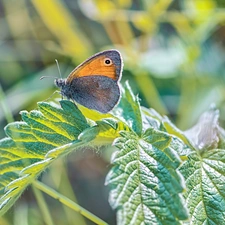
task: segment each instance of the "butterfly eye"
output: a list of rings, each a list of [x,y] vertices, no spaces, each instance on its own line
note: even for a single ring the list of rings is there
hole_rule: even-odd
[[[104,59],[104,63],[107,67],[108,66],[112,65],[112,60],[110,58],[106,58]]]

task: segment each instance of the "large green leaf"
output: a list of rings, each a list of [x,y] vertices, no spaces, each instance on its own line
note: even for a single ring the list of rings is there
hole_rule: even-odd
[[[142,138],[131,132],[121,132],[121,137],[116,139],[115,146],[119,149],[115,154],[113,160],[113,167],[107,177],[106,182],[111,186],[110,199],[109,197],[110,203],[113,208],[118,210],[118,224],[122,225],[133,224],[164,224],[169,225],[180,224],[179,220],[186,219],[187,217],[187,213],[183,204],[183,200],[180,194],[183,189],[181,176],[177,170],[176,170],[180,164],[180,160],[174,149],[178,146],[182,148],[183,144],[179,140],[173,138],[166,133],[150,128],[143,134]]]
[[[194,152],[188,156],[188,160],[184,163],[180,169],[186,181],[187,190],[185,196],[190,215],[190,224],[197,225],[209,224],[210,225],[221,225],[225,224],[225,151],[220,149],[215,149],[208,152],[201,156],[196,152]]]
[[[0,140],[0,152],[1,156],[0,167],[0,215],[6,212],[21,194],[26,187],[57,157],[67,154],[71,151],[89,143],[101,134],[102,138],[107,131],[109,137],[110,135],[109,129],[113,128],[102,121],[101,127],[93,121],[88,120],[92,126],[90,126],[86,119],[79,110],[76,105],[69,101],[63,100],[60,107],[50,103],[42,102],[38,104],[38,110],[34,110],[30,112],[24,111],[21,114],[23,121],[12,123],[6,126],[5,131],[8,137],[4,139]],[[99,114],[97,118],[101,119],[101,114]],[[115,135],[115,130],[111,135],[111,136]]]
[[[110,186],[111,190],[110,192],[109,201],[112,207],[117,210],[117,220],[119,225],[154,224],[162,224],[169,225],[180,224],[180,220],[184,220],[188,218],[188,214],[184,204],[184,200],[181,194],[184,188],[184,185],[182,177],[178,170],[181,163],[180,157],[178,153],[187,147],[180,139],[167,133],[160,116],[155,112],[145,109],[141,110],[138,102],[136,98],[127,98],[126,102],[129,110],[124,109],[122,114],[124,118],[129,119],[129,124],[132,129],[129,131],[120,131],[120,137],[116,138],[114,144],[118,150],[113,154],[112,161],[113,166],[106,179],[106,183]],[[130,88],[126,88],[124,96],[134,96],[131,92]]]

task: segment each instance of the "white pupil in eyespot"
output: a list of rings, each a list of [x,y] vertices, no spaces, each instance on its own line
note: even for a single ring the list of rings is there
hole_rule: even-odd
[[[111,62],[111,60],[110,59],[106,59],[105,62],[105,64],[109,65]]]

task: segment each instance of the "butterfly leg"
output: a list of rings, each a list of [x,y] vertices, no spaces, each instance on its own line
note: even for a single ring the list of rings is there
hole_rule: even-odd
[[[46,99],[43,101],[47,101],[52,98],[52,96],[56,94],[56,93],[60,93],[61,94],[60,92],[56,90],[57,91],[55,91]]]
[[[62,101],[64,99],[63,96],[62,92],[60,92],[61,97]]]

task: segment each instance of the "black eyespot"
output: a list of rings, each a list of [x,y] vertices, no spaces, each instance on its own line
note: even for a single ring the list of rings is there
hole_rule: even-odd
[[[104,61],[105,65],[111,65],[112,64],[112,60],[108,58],[107,57]]]

